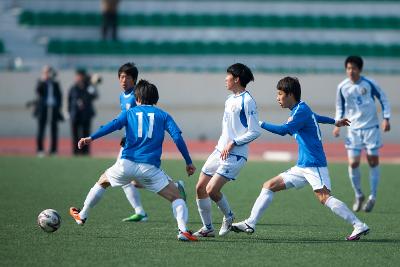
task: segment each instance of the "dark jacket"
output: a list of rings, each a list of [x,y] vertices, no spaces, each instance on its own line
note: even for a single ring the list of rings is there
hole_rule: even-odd
[[[35,102],[33,114],[35,117],[40,118],[43,116],[46,116],[47,108],[47,99],[49,91],[48,88],[48,83],[47,81],[43,81],[39,80],[37,84],[36,89],[36,96],[37,98]],[[54,106],[55,112],[55,118],[62,121],[64,119],[61,111],[62,109],[62,93],[58,82],[50,80],[49,82],[52,83],[53,87],[53,94],[55,102]]]
[[[95,112],[93,104],[93,100],[97,99],[98,94],[96,89],[94,87],[90,87],[86,85],[82,88],[75,84],[71,88],[69,92],[68,99],[68,109],[70,116],[71,121],[79,120],[86,121],[90,120],[91,118],[95,116]]]

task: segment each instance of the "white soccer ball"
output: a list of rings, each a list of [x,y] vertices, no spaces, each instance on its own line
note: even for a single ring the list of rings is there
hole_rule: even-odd
[[[60,227],[61,223],[61,218],[57,211],[53,209],[47,209],[45,210],[44,210],[38,215],[37,222],[40,228],[46,232],[50,233],[55,231]]]

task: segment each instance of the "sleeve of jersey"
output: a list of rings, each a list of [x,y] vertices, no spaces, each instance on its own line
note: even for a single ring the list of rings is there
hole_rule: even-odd
[[[97,139],[108,134],[121,129],[127,124],[127,112],[122,112],[117,118],[106,124],[102,126],[94,133],[90,136],[92,139],[93,140]]]
[[[376,91],[374,94],[378,99],[380,102],[382,108],[383,118],[388,119],[391,117],[390,104],[386,95],[382,89],[374,82],[374,84]]]
[[[238,146],[246,144],[251,142],[257,138],[261,135],[261,130],[258,121],[258,114],[257,107],[255,102],[252,98],[250,101],[246,101],[244,107],[247,120],[247,125],[248,127],[246,133],[240,136],[239,136],[233,140],[234,144]]]
[[[335,120],[332,118],[319,115],[315,113],[314,114],[315,118],[318,123],[327,124],[335,124]]]
[[[169,133],[177,147],[180,152],[185,160],[185,161],[187,165],[192,164],[192,161],[188,150],[185,142],[182,136],[181,135],[181,131],[172,118],[168,114],[166,125],[167,132]]]
[[[262,128],[272,133],[277,134],[283,136],[287,134],[289,134],[289,130],[286,124],[282,125],[278,125],[270,124],[265,122],[261,122],[260,120],[260,124],[261,128]]]
[[[343,118],[345,110],[344,106],[345,104],[345,100],[343,95],[341,91],[341,89],[338,85],[336,97],[336,107],[335,120],[339,120]]]

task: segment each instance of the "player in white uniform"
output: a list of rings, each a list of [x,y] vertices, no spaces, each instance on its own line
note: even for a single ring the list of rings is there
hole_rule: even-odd
[[[353,207],[353,211],[358,211],[362,208],[365,212],[370,212],[373,208],[376,201],[376,197],[377,189],[380,177],[379,156],[379,149],[382,145],[379,123],[375,102],[375,98],[378,99],[382,107],[383,118],[382,125],[383,132],[390,131],[390,104],[385,94],[375,81],[361,75],[363,64],[362,58],[358,56],[349,56],[345,61],[346,72],[348,77],[338,85],[337,91],[336,108],[336,120],[346,117],[352,122],[348,130],[345,145],[347,150],[349,167],[348,166],[349,175],[355,194],[355,201]],[[361,189],[361,175],[359,165],[360,165],[361,151],[365,148],[367,155],[367,160],[370,167],[370,195],[367,202],[362,206],[365,197]],[[338,137],[340,133],[340,129],[336,126],[333,131],[333,136]]]
[[[235,179],[239,173],[240,169],[245,165],[248,155],[248,144],[252,141],[259,137],[261,130],[258,124],[258,116],[256,103],[252,97],[246,89],[247,84],[254,79],[252,72],[248,67],[238,62],[227,68],[227,75],[225,79],[227,89],[233,93],[228,98],[225,103],[225,109],[222,124],[222,132],[215,150],[209,157],[203,167],[196,188],[197,204],[203,227],[193,234],[200,237],[215,237],[211,214],[211,199],[215,202],[224,216],[219,235],[222,236],[228,233],[234,219],[234,215],[225,196],[221,191],[222,187],[228,182]]]

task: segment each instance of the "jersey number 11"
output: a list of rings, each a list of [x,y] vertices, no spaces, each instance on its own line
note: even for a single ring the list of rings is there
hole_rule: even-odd
[[[137,112],[136,114],[138,118],[138,137],[141,138],[143,137],[143,112]],[[147,135],[148,138],[152,138],[152,136],[154,125],[154,113],[148,113],[147,115],[149,118],[149,127]]]

